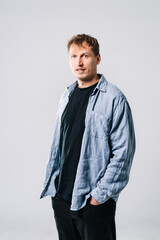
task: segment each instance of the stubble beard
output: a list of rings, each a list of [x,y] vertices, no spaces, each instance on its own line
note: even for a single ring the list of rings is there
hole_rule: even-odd
[[[97,77],[97,81],[98,79],[97,73],[96,75],[91,76],[93,75],[90,76],[82,77],[83,78],[76,76],[77,79],[83,82],[88,82],[92,81],[95,76]]]

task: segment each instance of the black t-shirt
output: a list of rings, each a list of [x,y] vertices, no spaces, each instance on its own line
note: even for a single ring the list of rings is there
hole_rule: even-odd
[[[81,145],[83,134],[85,127],[85,115],[89,97],[93,91],[97,84],[97,83],[93,85],[86,88],[80,88],[77,86],[74,90],[64,111],[62,115],[61,121],[60,144],[60,173],[56,180],[57,195],[62,198],[70,202],[72,197],[72,192],[75,178],[78,164],[80,155]]]

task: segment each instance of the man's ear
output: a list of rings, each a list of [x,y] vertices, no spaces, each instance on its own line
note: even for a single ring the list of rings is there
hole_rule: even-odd
[[[99,64],[101,60],[101,55],[99,54],[96,56],[97,60],[97,64]]]

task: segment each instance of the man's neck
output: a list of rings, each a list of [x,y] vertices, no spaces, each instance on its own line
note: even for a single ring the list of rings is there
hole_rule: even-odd
[[[89,81],[85,80],[87,81],[83,80],[79,80],[78,78],[78,87],[81,88],[86,88],[95,84],[99,81],[99,78],[96,74],[96,77]]]

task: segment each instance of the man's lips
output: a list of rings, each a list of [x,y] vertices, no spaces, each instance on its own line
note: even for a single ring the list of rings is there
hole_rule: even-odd
[[[83,68],[79,68],[77,69],[76,70],[76,71],[81,72],[85,71],[85,69]]]

